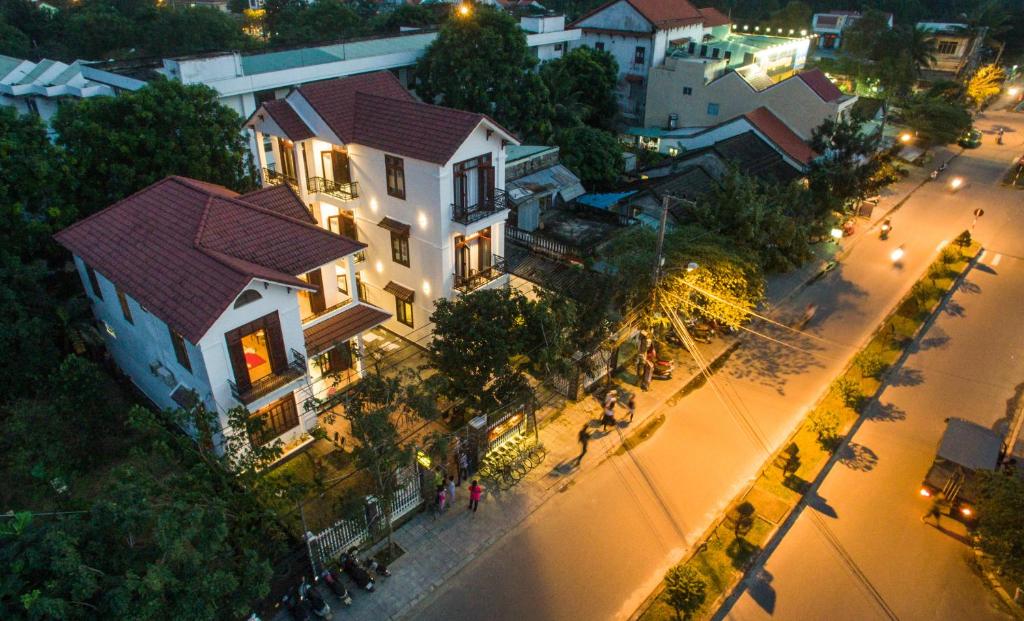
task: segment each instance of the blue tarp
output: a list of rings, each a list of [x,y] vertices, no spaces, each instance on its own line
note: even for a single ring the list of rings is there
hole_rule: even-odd
[[[636,190],[627,192],[611,193],[591,193],[581,196],[577,199],[577,203],[599,209],[608,210],[616,205],[622,200],[636,194]]]

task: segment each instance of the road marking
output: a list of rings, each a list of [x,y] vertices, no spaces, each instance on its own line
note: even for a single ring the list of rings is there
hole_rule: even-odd
[[[987,250],[982,250],[980,254],[978,256],[977,263],[981,264],[984,263],[987,257]]]
[[[936,250],[936,252],[941,252],[942,249],[948,244],[948,240],[943,240],[937,245]]]
[[[994,267],[998,266],[1001,261],[1002,257],[1002,254],[996,254],[991,264]]]

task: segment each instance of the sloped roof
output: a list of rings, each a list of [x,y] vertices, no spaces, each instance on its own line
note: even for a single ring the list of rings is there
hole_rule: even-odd
[[[304,99],[308,102],[339,138],[346,142],[351,142],[355,132],[356,119],[355,96],[362,91],[399,101],[415,101],[411,94],[403,88],[393,74],[385,71],[358,75],[308,84],[297,89]]]
[[[703,18],[700,10],[686,0],[624,0],[658,29],[664,29],[689,24],[702,22]],[[569,27],[577,27],[582,21],[623,0],[611,0],[586,13],[573,22]]]
[[[246,202],[259,206],[287,217],[313,224],[318,224],[315,219],[292,188],[287,183],[278,185],[273,185],[253,191],[238,197]]]
[[[57,233],[55,239],[194,344],[255,277],[299,288],[310,287],[296,276],[366,247],[362,244],[250,202],[226,188],[181,177],[169,177]]]
[[[304,331],[307,356],[315,356],[330,349],[339,343],[349,340],[360,333],[382,323],[390,318],[390,314],[379,309],[363,304],[359,304],[310,327]]]
[[[313,137],[315,134],[288,103],[283,100],[272,100],[264,102],[262,107],[285,133],[287,138],[296,141],[304,140]]]
[[[815,153],[808,144],[801,139],[792,129],[767,108],[763,106],[743,115],[749,122],[774,143],[784,152],[795,160],[807,165],[814,157]]]
[[[726,15],[714,7],[706,7],[697,9],[703,20],[703,27],[713,27],[727,25],[731,23],[731,19]]]
[[[818,69],[811,69],[797,74],[798,77],[806,83],[808,87],[820,97],[823,101],[832,102],[842,97],[842,93],[835,84]]]

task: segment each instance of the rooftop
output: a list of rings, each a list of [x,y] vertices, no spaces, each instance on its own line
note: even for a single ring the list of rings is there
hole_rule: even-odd
[[[706,27],[718,26],[729,23],[728,18],[714,8],[698,8],[686,0],[624,0],[658,29],[666,29],[683,25],[705,23]],[[578,27],[580,23],[590,17],[619,2],[621,0],[610,0],[605,3],[579,17],[570,27]]]
[[[305,47],[241,56],[241,62],[243,75],[253,75],[327,63],[371,57],[404,52],[417,52],[426,48],[437,36],[437,31],[427,31],[393,35],[331,44],[313,47]]]
[[[506,149],[506,163],[510,164],[516,161],[555,149],[558,147],[543,145],[509,145]]]

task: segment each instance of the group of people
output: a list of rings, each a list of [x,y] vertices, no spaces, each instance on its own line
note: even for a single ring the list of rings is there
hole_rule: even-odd
[[[454,504],[456,495],[456,488],[461,486],[462,480],[469,480],[469,463],[468,454],[463,450],[457,450],[458,481],[454,475],[446,475],[440,466],[434,467],[434,484],[435,488],[434,511],[435,518],[444,513]],[[480,500],[483,494],[484,488],[480,486],[478,480],[474,479],[469,486],[469,499],[468,510],[476,512]]]
[[[617,389],[611,389],[606,394],[603,401],[603,410],[601,422],[603,431],[616,425],[615,407],[618,403],[627,409],[627,421],[632,423],[635,413],[635,398],[634,394],[627,394],[620,402]],[[578,441],[581,446],[581,451],[574,462],[578,465],[586,454],[591,436],[589,428],[590,422],[583,425],[578,433]]]

